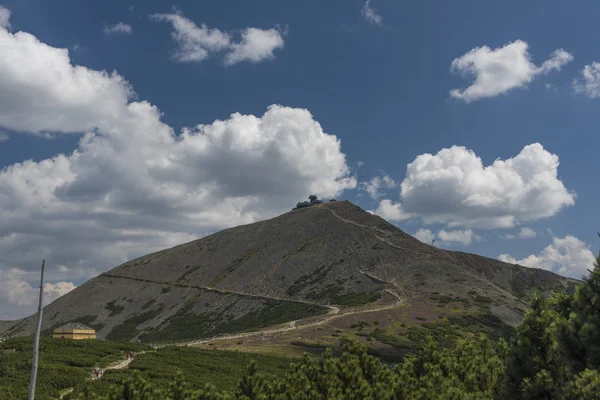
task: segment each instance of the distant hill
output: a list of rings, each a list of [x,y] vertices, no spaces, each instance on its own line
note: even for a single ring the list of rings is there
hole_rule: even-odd
[[[567,290],[574,281],[543,270],[526,268],[467,253],[442,250],[423,243],[382,219],[346,201],[338,201],[295,210],[269,220],[224,230],[204,238],[132,260],[94,278],[44,308],[43,327],[46,332],[67,322],[78,321],[96,329],[100,338],[154,342],[198,339],[226,333],[256,330],[293,321],[292,327],[352,310],[386,307],[401,304],[409,309],[420,301],[420,307],[435,308],[440,319],[458,311],[487,316],[508,325],[515,325],[521,320],[527,299],[534,289],[547,292]],[[0,322],[0,335],[30,335],[35,329],[35,318],[31,317],[18,321]]]

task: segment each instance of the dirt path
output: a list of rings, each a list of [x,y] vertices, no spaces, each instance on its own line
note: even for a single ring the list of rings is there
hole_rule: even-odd
[[[101,369],[108,370],[114,370],[127,368],[130,364],[134,358],[128,358],[123,360],[115,362]],[[73,392],[74,388],[68,388],[63,391],[60,395],[59,399],[63,399],[69,393]],[[95,380],[103,378],[100,376],[96,377],[95,374],[91,374],[91,377],[88,379]],[[142,355],[147,351],[142,351],[137,353],[136,352],[136,356]]]
[[[100,369],[109,370],[117,370],[126,368],[130,365],[134,358],[130,357],[128,358],[114,362],[103,368]],[[143,351],[135,353],[136,358],[137,357],[145,353],[146,353],[146,351]],[[99,379],[101,379],[101,376],[97,377],[94,375],[92,375],[92,380]]]
[[[257,294],[246,293],[224,289],[219,289],[207,286],[186,284],[177,282],[163,281],[128,276],[103,273],[101,275],[112,278],[116,278],[134,280],[146,283],[151,283],[163,285],[168,285],[185,288],[192,288],[202,290],[210,291],[222,294],[228,295],[232,294],[244,297],[249,297],[262,300],[268,300],[291,303],[295,303],[321,307],[339,311],[339,309],[331,306],[304,300],[298,300],[287,298],[282,298]]]
[[[350,315],[363,313],[380,311],[397,307],[401,305],[403,301],[399,301],[398,303],[372,308],[348,311],[343,313],[339,313],[339,309],[332,307],[338,310],[338,312],[327,317],[327,318],[302,325],[295,325],[302,320],[300,320],[291,322],[289,326],[284,328],[274,328],[237,334],[223,335],[181,343],[158,345],[159,348],[171,346],[185,347],[190,346],[223,340],[228,340],[245,338],[249,337],[273,334],[282,333],[293,330],[301,330],[307,328],[324,324],[334,319],[344,317]]]
[[[103,273],[104,276],[114,278],[128,279],[151,283],[211,291],[223,294],[232,294],[240,296],[256,298],[266,300],[272,300],[284,302],[290,302],[322,307],[329,309],[329,316],[321,320],[311,322],[302,325],[298,325],[302,320],[291,321],[287,327],[274,328],[236,334],[222,335],[190,341],[178,343],[157,345],[157,348],[162,348],[170,346],[192,346],[198,344],[223,340],[229,340],[269,334],[281,333],[293,330],[298,330],[326,323],[333,319],[355,314],[380,311],[401,306],[404,301],[402,297],[392,289],[386,289],[385,292],[390,294],[398,300],[396,303],[374,308],[368,308],[357,310],[352,310],[341,313],[338,307],[311,302],[303,300],[295,300],[287,298],[280,298],[254,294],[238,292],[224,289],[219,289],[207,286],[192,285],[176,282],[162,281]],[[388,233],[373,227],[369,227],[342,217],[330,209],[324,207],[335,217],[344,222],[364,229],[371,230],[383,234]],[[417,253],[393,244],[375,234],[374,237],[386,244],[399,250],[415,253]],[[374,279],[390,285],[395,289],[399,289],[395,283],[386,281],[376,277],[364,271],[359,272]]]

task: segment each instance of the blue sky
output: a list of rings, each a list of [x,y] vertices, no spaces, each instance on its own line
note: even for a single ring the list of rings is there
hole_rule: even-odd
[[[1,279],[7,287],[0,296],[0,318],[14,318],[32,311],[38,259],[48,258],[51,299],[101,272],[139,255],[190,240],[226,227],[271,217],[285,211],[311,192],[347,199],[390,220],[409,233],[448,248],[477,253],[580,277],[597,249],[599,189],[592,183],[598,168],[595,155],[600,144],[596,131],[600,118],[600,43],[597,37],[598,2],[531,1],[527,2],[340,1],[218,1],[165,3],[160,1],[4,1],[0,14],[3,49],[0,60],[0,91],[10,94],[0,101],[0,226]],[[485,170],[477,167],[516,157],[525,150],[520,159]]]

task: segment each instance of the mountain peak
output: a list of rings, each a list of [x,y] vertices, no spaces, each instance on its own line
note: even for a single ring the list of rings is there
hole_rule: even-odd
[[[260,329],[293,320],[310,321],[320,315],[395,306],[438,296],[454,298],[470,294],[484,300],[488,311],[510,324],[519,323],[531,289],[562,290],[568,285],[568,280],[546,271],[534,270],[471,254],[442,250],[419,241],[388,222],[347,201],[334,201],[298,208],[271,219],[220,231],[207,237],[131,260],[89,281],[46,307],[42,326],[47,329],[69,322],[79,322],[95,328],[99,336],[111,339],[168,340],[191,340],[218,334]],[[0,326],[10,334],[31,334],[34,328],[33,317]]]

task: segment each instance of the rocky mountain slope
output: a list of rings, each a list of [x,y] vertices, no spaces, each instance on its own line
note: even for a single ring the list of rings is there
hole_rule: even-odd
[[[496,260],[467,253],[447,251],[422,243],[394,226],[348,202],[335,202],[292,211],[272,219],[225,230],[204,238],[132,260],[94,278],[44,308],[43,327],[46,331],[70,321],[82,322],[96,329],[99,337],[118,340],[138,340],[152,342],[199,339],[225,333],[257,330],[293,321],[300,325],[326,318],[325,314],[341,314],[362,309],[381,309],[389,306],[414,304],[418,298],[456,309],[482,313],[510,325],[518,323],[526,306],[526,300],[533,290],[560,291],[567,289],[573,281],[547,271],[506,264]],[[31,317],[19,321],[0,322],[0,335],[28,335],[34,332],[35,319]]]

